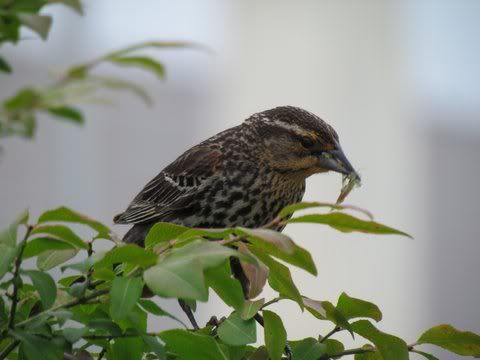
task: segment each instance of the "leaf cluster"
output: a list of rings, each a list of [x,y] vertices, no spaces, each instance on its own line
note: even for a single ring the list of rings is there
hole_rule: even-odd
[[[329,301],[312,299],[303,294],[294,281],[288,264],[316,275],[317,270],[309,252],[295,243],[291,238],[272,229],[287,223],[314,223],[331,226],[342,231],[356,231],[375,234],[405,234],[395,229],[348,213],[349,207],[320,203],[301,203],[284,209],[274,221],[262,228],[195,229],[168,223],[158,223],[149,232],[143,248],[133,244],[116,243],[108,227],[95,220],[64,207],[45,211],[34,224],[28,223],[28,213],[22,214],[0,234],[0,247],[4,256],[0,259],[0,358],[45,359],[91,359],[95,358],[122,359],[331,359],[354,354],[356,359],[407,359],[412,352],[436,359],[419,348],[422,344],[433,344],[462,356],[480,356],[480,336],[458,330],[449,325],[440,325],[425,332],[411,346],[396,336],[382,332],[376,325],[382,318],[382,313],[375,304],[342,293],[335,304]],[[194,310],[197,302],[208,301],[210,291],[214,291],[231,310],[229,314],[217,314],[204,326],[197,330],[189,329],[183,322],[160,306],[157,298],[184,299]],[[327,334],[315,334],[303,340],[290,340],[280,315],[269,308],[278,301],[292,301],[318,319],[332,324],[332,331]],[[149,317],[168,317],[178,322],[182,328],[153,333],[148,331],[147,322]],[[246,297],[232,271],[231,261],[234,257],[240,263],[249,281]],[[348,349],[333,336],[347,330],[356,340],[365,339],[358,348]],[[295,215],[296,210],[334,208],[333,212],[306,215]],[[279,294],[270,300],[262,296],[266,283]],[[84,238],[75,232],[79,225],[90,229],[91,236]],[[105,252],[96,250],[98,242],[111,242],[111,248]],[[59,267],[64,275],[56,280],[50,272]],[[257,331],[263,331],[265,344],[257,345]],[[26,268],[24,260],[31,258],[35,260],[34,268]]]
[[[46,6],[56,3],[62,4],[72,9],[79,14],[83,14],[83,7],[80,0],[0,0],[0,46],[5,43],[13,43],[15,44],[21,40],[20,35],[22,26],[26,27],[40,36],[44,41],[47,38],[53,21],[51,16],[46,14],[40,13]],[[0,72],[11,73],[12,69],[10,65],[5,59],[0,56]]]
[[[77,105],[87,102],[97,102],[101,100],[100,94],[105,90],[122,91],[128,91],[140,98],[147,105],[151,105],[151,98],[141,86],[123,78],[117,77],[98,75],[92,71],[100,65],[107,63],[123,67],[131,67],[143,69],[152,73],[162,79],[166,76],[164,65],[151,57],[137,52],[150,49],[177,48],[192,46],[192,44],[177,42],[148,41],[123,48],[106,54],[90,61],[72,66],[57,76],[56,81],[43,88],[26,87],[20,90],[14,95],[5,100],[0,106],[0,137],[15,136],[30,138],[35,135],[38,113],[45,113],[51,116],[77,124],[84,124],[84,117]]]

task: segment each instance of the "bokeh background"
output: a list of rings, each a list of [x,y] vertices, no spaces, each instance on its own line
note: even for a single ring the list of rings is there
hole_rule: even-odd
[[[88,125],[78,128],[42,116],[34,142],[17,139],[2,140],[3,153],[0,158],[0,224],[3,228],[26,206],[35,214],[63,204],[112,224],[112,216],[125,208],[139,189],[184,150],[221,130],[239,123],[253,113],[279,105],[297,105],[317,114],[337,128],[347,155],[363,176],[363,186],[352,193],[347,202],[370,209],[379,220],[414,234],[415,240],[398,237],[340,234],[320,226],[292,225],[285,230],[312,253],[320,271],[318,278],[293,270],[303,293],[313,298],[335,300],[342,291],[378,303],[385,316],[380,328],[414,341],[423,330],[440,323],[451,323],[459,328],[480,332],[480,267],[479,192],[480,168],[480,2],[476,0],[346,1],[218,0],[142,1],[85,0],[86,14],[83,18],[59,6],[45,11],[54,15],[53,30],[46,44],[27,31],[24,39],[17,47],[6,46],[4,55],[16,66],[13,76],[0,75],[0,98],[5,98],[22,86],[47,84],[51,77],[44,69],[59,69],[129,44],[149,39],[184,39],[208,45],[215,54],[194,50],[155,51],[155,56],[166,64],[169,77],[164,83],[140,71],[119,71],[104,65],[99,72],[124,75],[148,88],[156,103],[149,109],[128,94],[114,95],[115,106],[84,105]],[[294,303],[284,302],[277,304],[292,340],[331,330],[308,314],[302,314]],[[340,188],[341,176],[332,174],[310,177],[305,200],[335,201]],[[209,303],[201,305],[196,315],[203,323],[213,314],[226,315],[213,295]],[[172,328],[176,324],[163,319],[151,323],[152,329]],[[176,303],[162,300],[162,306],[178,313]],[[456,356],[437,352],[441,359],[452,359]],[[115,225],[114,229],[121,235],[128,228]]]

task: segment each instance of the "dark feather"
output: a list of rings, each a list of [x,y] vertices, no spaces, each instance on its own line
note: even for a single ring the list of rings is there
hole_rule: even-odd
[[[219,150],[207,145],[198,145],[189,150],[178,158],[147,184],[135,198],[126,210],[126,211],[114,217],[114,222],[120,224],[143,224],[155,221],[167,220],[171,213],[180,209],[187,207],[191,200],[206,181],[218,171],[221,163],[222,154]]]

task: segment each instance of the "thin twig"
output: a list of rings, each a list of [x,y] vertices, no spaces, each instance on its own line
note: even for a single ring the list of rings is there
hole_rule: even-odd
[[[15,267],[12,281],[13,285],[13,289],[12,302],[10,310],[10,314],[8,326],[11,329],[13,329],[15,325],[15,320],[16,310],[18,302],[18,291],[21,286],[20,275],[20,271],[24,249],[28,238],[30,234],[33,229],[33,225],[28,225],[27,229],[23,239],[19,246],[21,246],[17,256],[15,263]]]
[[[376,348],[357,348],[353,349],[345,350],[343,351],[338,353],[332,354],[325,354],[321,356],[318,360],[324,360],[331,359],[348,355],[350,355],[361,354],[378,351],[377,350]],[[417,344],[410,344],[412,345],[408,345],[408,351],[411,352],[415,353],[416,351],[413,347]]]
[[[271,300],[266,302],[262,305],[260,309],[263,309],[283,299],[282,297],[276,297]]]
[[[6,347],[0,354],[0,360],[2,360],[6,358],[20,343],[20,341],[16,340],[15,340]]]
[[[366,353],[373,352],[376,350],[374,349],[356,348],[354,349],[345,350],[343,351],[338,353],[332,354],[325,354],[321,356],[318,360],[326,360],[328,359],[340,357],[348,355],[362,354]]]
[[[332,336],[336,333],[342,330],[342,328],[337,326],[333,329],[326,335],[319,340],[320,343],[324,342],[326,340]]]
[[[87,303],[91,300],[106,294],[109,293],[110,289],[102,289],[91,293],[91,294],[82,297],[63,304],[57,306],[48,310],[41,312],[17,324],[19,326],[24,326],[35,320],[40,317],[44,316],[61,309],[67,309],[79,305]]]

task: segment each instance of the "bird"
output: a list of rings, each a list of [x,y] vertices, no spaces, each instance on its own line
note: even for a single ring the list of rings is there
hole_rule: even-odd
[[[301,201],[305,192],[305,181],[310,175],[332,171],[360,178],[343,152],[338,135],[334,128],[316,115],[298,107],[281,106],[254,114],[239,125],[225,130],[194,146],[181,155],[148,183],[133,200],[124,212],[114,216],[114,223],[133,225],[123,238],[124,242],[143,246],[146,235],[156,222],[169,222],[189,227],[204,228],[249,227],[255,229],[271,222],[284,207]],[[248,298],[249,282],[238,259],[231,257],[230,262],[233,275],[239,280],[246,298]],[[184,300],[178,299],[179,303],[195,330],[199,328],[191,309]],[[258,313],[256,319],[262,325],[263,321]],[[284,230],[282,225],[275,230]]]
[[[169,222],[189,227],[208,228],[242,227],[257,228],[271,222],[285,206],[301,201],[305,192],[305,180],[311,175],[330,171],[359,177],[342,150],[338,135],[332,126],[311,112],[292,106],[281,106],[254,114],[239,125],[220,132],[186,151],[149,182],[132,201],[125,211],[114,217],[114,223],[133,225],[123,238],[124,242],[142,245],[149,230],[156,222]]]

